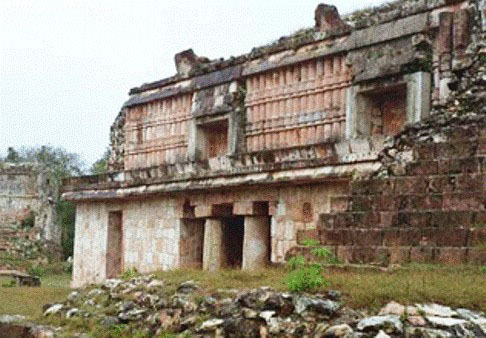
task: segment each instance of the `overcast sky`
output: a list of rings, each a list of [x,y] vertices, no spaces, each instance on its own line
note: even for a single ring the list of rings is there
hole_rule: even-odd
[[[128,95],[128,90],[132,87],[175,74],[174,54],[188,48],[193,48],[197,55],[216,58],[247,53],[254,47],[268,43],[301,28],[313,26],[314,10],[320,0],[192,0],[139,0],[135,1],[113,0],[0,0],[0,155],[4,155],[8,146],[20,147],[47,144],[64,147],[69,151],[79,153],[88,164],[100,157],[109,143],[109,128]],[[328,0],[327,3],[336,5],[342,14],[367,6],[381,4],[384,0]]]

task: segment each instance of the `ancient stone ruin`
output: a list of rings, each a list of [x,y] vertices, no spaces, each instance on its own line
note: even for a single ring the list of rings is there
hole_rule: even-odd
[[[340,17],[335,6],[319,5],[315,13],[315,26],[253,50],[247,54],[225,60],[209,60],[188,49],[175,56],[177,75],[133,88],[111,129],[112,153],[109,174],[68,179],[62,196],[77,203],[73,285],[79,286],[113,277],[129,267],[141,272],[182,267],[216,270],[228,266],[252,269],[285,261],[291,254],[302,250],[301,241],[312,237],[330,249],[343,262],[391,264],[408,262],[485,263],[485,164],[486,142],[484,100],[485,59],[484,32],[486,25],[484,0],[403,0]]]
[[[38,165],[31,163],[18,163],[0,162],[0,252],[8,251],[14,253],[17,251],[22,251],[22,244],[18,241],[36,241],[40,239],[57,243],[59,243],[60,234],[54,222],[55,214],[55,209],[52,197],[52,192],[47,181],[48,179],[44,172]]]

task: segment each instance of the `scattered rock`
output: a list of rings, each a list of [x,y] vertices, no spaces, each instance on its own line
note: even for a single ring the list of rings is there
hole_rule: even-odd
[[[74,291],[72,292],[68,295],[67,300],[70,302],[74,302],[78,300],[80,296],[80,293],[78,291]]]
[[[159,280],[155,280],[155,279],[151,281],[147,286],[149,288],[160,288],[164,286],[164,285],[163,281]]]
[[[329,327],[325,332],[325,336],[338,337],[345,337],[350,335],[353,333],[353,329],[347,324],[340,324],[342,325],[337,325]]]
[[[262,312],[258,315],[262,318],[268,323],[273,316],[275,315],[275,311],[264,311]]]
[[[66,318],[71,318],[79,315],[80,312],[79,309],[75,308],[71,308],[73,309],[68,310],[66,314]]]
[[[450,307],[444,306],[437,304],[417,304],[416,307],[418,311],[424,313],[425,316],[446,317],[451,317],[456,315],[456,312],[451,309]]]
[[[332,300],[338,301],[341,300],[342,294],[340,291],[334,290],[330,290],[328,291],[327,292],[327,297]]]
[[[199,289],[199,287],[196,282],[192,281],[188,281],[181,283],[177,290],[178,293],[188,294],[193,292]]]
[[[248,308],[244,308],[243,310],[243,314],[245,318],[250,319],[254,319],[258,317],[258,312],[252,309]]]
[[[398,316],[392,315],[388,315],[384,316],[375,316],[366,318],[357,323],[357,328],[358,330],[366,332],[383,330],[387,333],[399,333],[403,332],[403,325]]]
[[[123,281],[119,279],[109,279],[105,281],[104,286],[111,290],[116,288],[120,285],[121,285]]]
[[[216,328],[224,323],[224,320],[222,319],[211,319],[202,323],[200,327],[200,331],[214,331]]]
[[[425,319],[435,327],[442,328],[448,328],[459,325],[463,325],[468,322],[467,321],[463,319],[449,318],[433,316],[427,316]]]
[[[119,324],[120,320],[119,322],[118,318],[111,316],[106,316],[101,319],[99,323],[103,326],[106,327],[111,327],[115,325]]]
[[[418,327],[425,326],[427,323],[423,317],[421,316],[409,316],[408,318],[407,316],[407,321],[410,325]]]
[[[391,337],[382,330],[381,329],[375,337],[376,338],[389,338]]]
[[[56,314],[60,312],[64,307],[64,305],[62,304],[56,304],[51,306],[44,312],[44,316],[47,316]]]
[[[406,336],[409,337],[413,337],[434,338],[445,338],[452,337],[452,334],[446,331],[442,330],[427,328],[422,328],[424,327],[417,328],[409,327],[406,331]]]

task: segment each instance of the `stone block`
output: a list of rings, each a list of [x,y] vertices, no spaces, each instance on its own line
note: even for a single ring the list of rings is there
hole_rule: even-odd
[[[395,179],[395,183],[394,192],[397,194],[421,194],[425,192],[427,187],[427,181],[420,177],[398,177]]]
[[[388,229],[384,231],[384,242],[383,240],[384,245],[389,247],[402,246],[415,246],[419,244],[422,236],[422,232],[418,229]]]
[[[353,262],[353,246],[337,246],[336,252],[337,258],[340,262],[346,263]]]
[[[389,255],[390,253],[389,262],[391,264],[404,264],[409,262],[410,260],[410,247],[408,246],[400,246],[398,247],[388,247]]]
[[[437,232],[437,246],[456,247],[463,247],[467,245],[469,230],[461,228],[453,227],[447,228],[443,227],[445,228],[435,229]]]
[[[471,264],[481,265],[485,265],[486,263],[486,248],[470,248],[468,249],[467,258],[467,262]]]
[[[381,230],[373,229],[355,229],[353,235],[354,239],[353,240],[353,244],[360,246],[381,246],[383,243],[384,231],[380,229]]]
[[[319,232],[317,229],[314,229],[310,230],[301,230],[297,231],[297,242],[298,244],[302,244],[304,240],[309,240],[307,239],[313,240],[320,241],[320,237]]]
[[[379,212],[354,212],[353,215],[353,226],[357,227],[366,228],[373,228],[380,227],[381,221],[381,217]]]
[[[472,224],[474,216],[475,216],[475,212],[471,211],[445,211],[439,210],[441,211],[435,211],[431,213],[430,226],[433,227],[448,227],[452,226],[463,227],[467,228]]]
[[[421,229],[421,234],[420,245],[425,246],[436,246],[437,244],[438,239],[439,235],[439,232],[437,228],[424,228],[426,229]]]
[[[343,212],[348,210],[348,207],[350,203],[351,198],[348,196],[331,196],[330,199],[330,206],[331,212]]]
[[[474,214],[474,217],[471,223],[472,224],[475,226],[482,227],[486,227],[486,211],[478,211],[478,212]]]
[[[433,261],[434,255],[434,251],[432,247],[421,246],[419,247],[412,247],[410,251],[410,260],[411,262],[420,263],[432,263]]]
[[[483,193],[451,193],[443,195],[443,208],[446,210],[459,210],[457,211],[463,210],[467,211],[468,210],[479,210],[484,209],[485,200]]]
[[[353,234],[352,230],[346,229],[329,229],[323,230],[320,234],[320,242],[325,245],[353,245]]]
[[[353,262],[358,263],[365,263],[376,262],[377,252],[376,248],[369,246],[360,247],[358,246],[353,246]]]
[[[482,227],[480,228],[476,228],[470,229],[469,238],[469,243],[468,243],[470,247],[484,247],[486,244],[486,227]]]
[[[456,186],[458,190],[466,192],[472,192],[476,191],[480,192],[485,190],[486,174],[478,173],[480,174],[461,174],[456,176]]]
[[[438,162],[433,160],[425,161],[424,159],[423,161],[419,161],[415,162],[407,163],[406,168],[406,173],[409,175],[415,176],[419,176],[434,175],[438,173]]]
[[[238,201],[233,204],[233,215],[245,215],[264,216],[269,214],[269,208],[268,204],[264,202],[248,201]]]
[[[437,147],[436,153],[438,158],[445,159],[461,158],[474,156],[476,148],[473,142],[469,141],[465,141],[461,142],[439,143],[435,146]]]
[[[467,262],[467,248],[440,247],[435,249],[436,253],[435,254],[435,262],[437,263],[449,265],[456,265],[463,264]]]
[[[424,144],[418,145],[413,148],[414,159],[417,160],[429,160],[435,158],[436,158],[436,145],[435,143],[431,143],[429,144]]]
[[[362,195],[357,195],[352,197],[351,202],[351,210],[357,212],[362,212],[371,211],[373,207],[373,204],[374,198],[368,196]]]

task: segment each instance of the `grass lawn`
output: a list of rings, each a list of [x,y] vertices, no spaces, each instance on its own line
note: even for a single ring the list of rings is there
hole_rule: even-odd
[[[413,304],[417,302],[435,302],[455,307],[466,307],[472,309],[486,311],[486,271],[484,267],[462,266],[454,267],[419,265],[413,265],[390,271],[383,271],[368,269],[339,267],[326,269],[324,274],[329,284],[316,292],[332,289],[340,290],[345,295],[346,305],[356,308],[365,308],[376,310],[388,302],[394,300],[403,304]],[[279,290],[287,290],[285,282],[287,271],[283,268],[269,268],[264,270],[252,272],[247,272],[239,270],[224,270],[217,273],[197,270],[179,270],[164,272],[156,272],[157,276],[172,284],[191,279],[199,282],[206,287],[213,290],[228,288],[252,288],[260,286],[270,286]]]
[[[49,275],[45,277],[41,277],[41,287],[0,287],[0,315],[7,314],[20,314],[33,319],[42,315],[42,306],[48,303],[52,303],[65,300],[70,291],[69,284],[71,276],[67,274],[60,274],[58,275]],[[9,281],[9,278],[0,278],[0,285]]]
[[[376,310],[393,299],[403,304],[412,304],[418,302],[435,302],[455,307],[464,307],[476,310],[486,311],[486,271],[484,267],[463,266],[453,267],[418,265],[412,265],[389,271],[381,271],[374,269],[339,267],[329,267],[323,272],[329,284],[315,292],[331,289],[339,290],[344,293],[346,305],[356,308],[366,308]],[[279,290],[287,290],[285,279],[288,271],[281,267],[274,267],[252,272],[237,270],[224,270],[216,272],[210,272],[198,270],[178,270],[163,272],[156,272],[156,276],[166,281],[168,287],[174,287],[184,280],[196,280],[208,290],[250,288],[269,286]],[[41,278],[42,286],[38,288],[22,287],[0,287],[0,314],[21,314],[33,319],[41,317],[43,304],[64,301],[69,292],[70,274],[50,274]],[[0,285],[8,280],[0,280]]]

